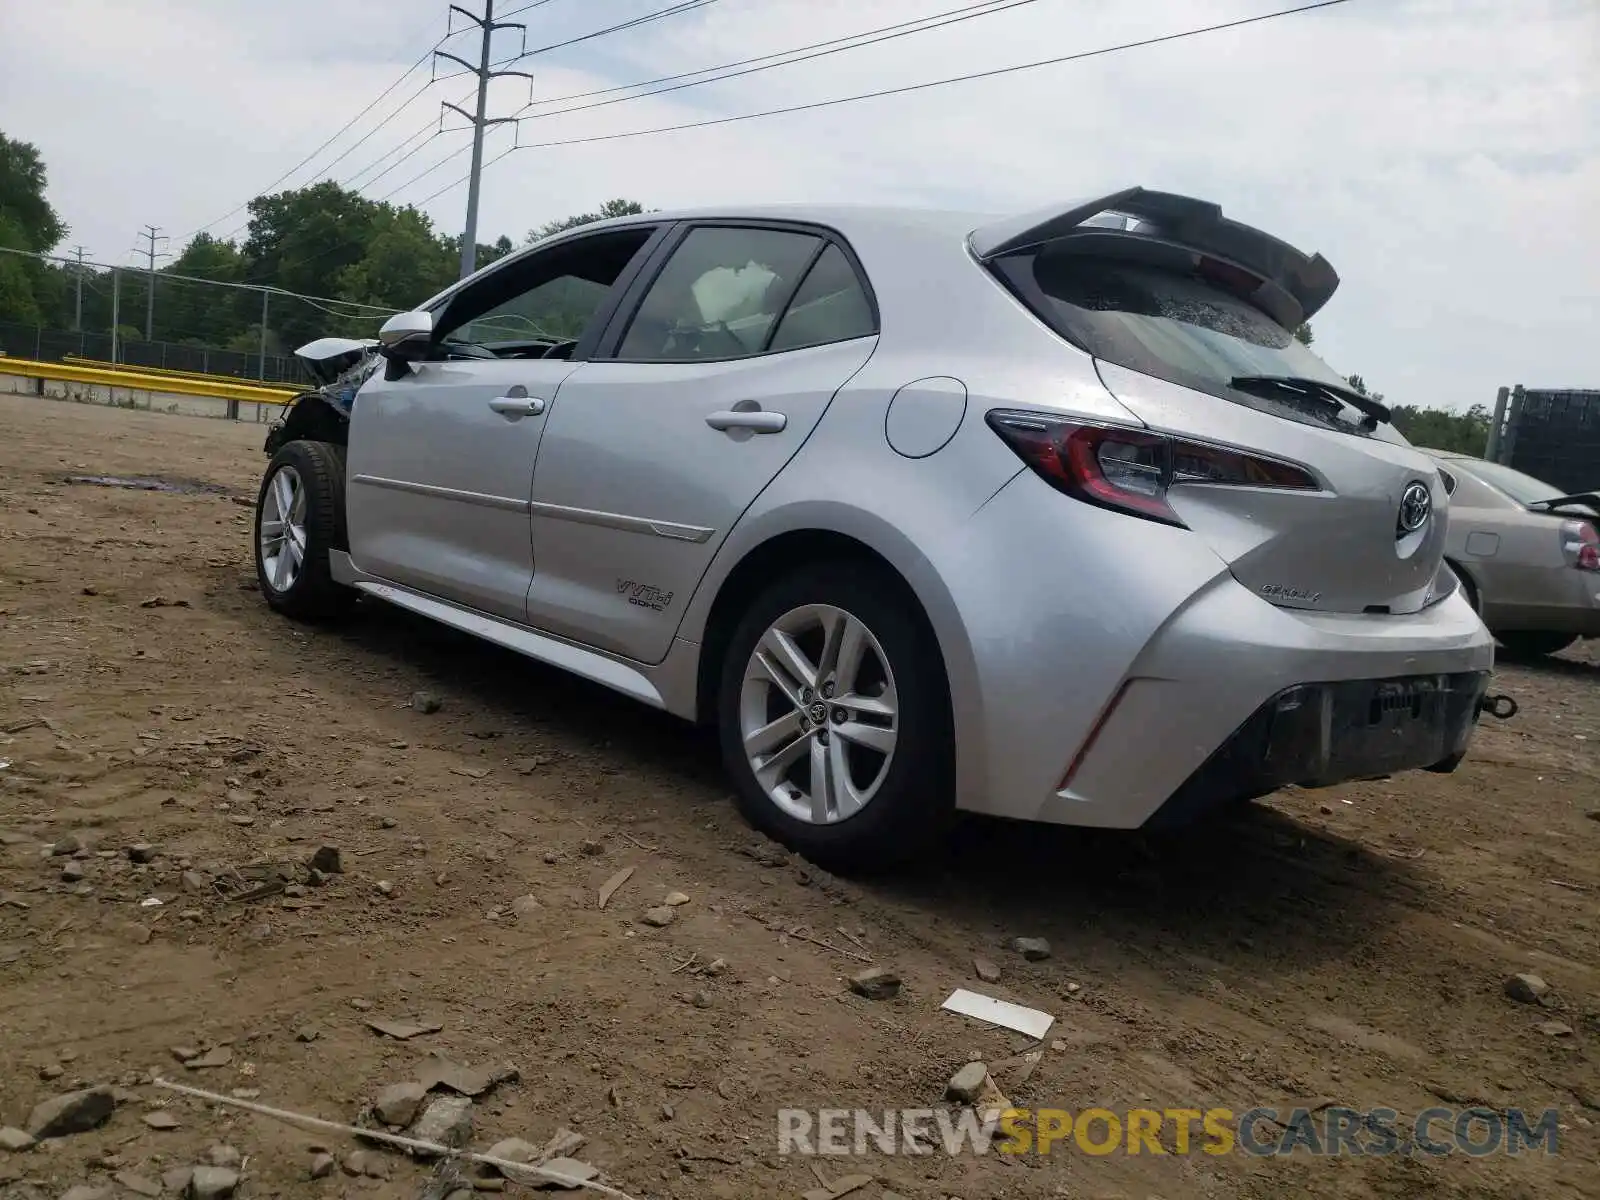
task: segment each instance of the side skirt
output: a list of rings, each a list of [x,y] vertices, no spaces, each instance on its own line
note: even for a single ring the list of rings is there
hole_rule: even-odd
[[[508,621],[428,596],[365,574],[356,567],[347,552],[330,551],[330,570],[335,581],[423,616],[589,680],[659,709],[670,707],[650,678],[638,667],[597,652]]]

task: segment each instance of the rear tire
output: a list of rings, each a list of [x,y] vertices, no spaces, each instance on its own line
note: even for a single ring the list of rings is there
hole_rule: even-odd
[[[332,580],[328,551],[348,549],[345,518],[345,465],[343,448],[330,443],[298,440],[283,445],[270,461],[257,498],[255,522],[255,560],[259,586],[270,608],[297,619],[311,621],[332,619],[347,613],[357,594]]]
[[[1504,649],[1507,658],[1529,660],[1552,655],[1570,646],[1576,639],[1578,635],[1549,631],[1510,631],[1495,634],[1496,639]]]
[[[721,668],[717,720],[725,767],[735,786],[736,804],[750,824],[827,868],[856,872],[887,868],[916,855],[945,831],[953,811],[953,745],[948,688],[938,645],[901,581],[881,569],[856,563],[828,562],[805,566],[771,585],[752,602],[731,637]]]

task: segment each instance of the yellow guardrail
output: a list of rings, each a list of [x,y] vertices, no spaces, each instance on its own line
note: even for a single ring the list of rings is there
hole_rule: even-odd
[[[280,392],[294,385],[274,383],[234,376],[169,368],[119,363],[73,355],[64,355],[61,361],[66,364],[104,370],[127,371],[167,378],[178,378],[216,382],[231,386],[244,387]]]
[[[172,375],[161,375],[119,367],[91,367],[73,363],[39,361],[0,356],[0,374],[7,374],[167,393],[203,396],[265,404],[283,405],[305,389],[275,388],[221,381],[215,377],[196,379]]]

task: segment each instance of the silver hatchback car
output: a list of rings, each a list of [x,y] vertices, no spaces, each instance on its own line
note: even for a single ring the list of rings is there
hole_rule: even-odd
[[[820,861],[865,866],[912,852],[957,808],[1037,821],[1122,828],[1174,823],[1277,788],[1456,766],[1484,707],[1494,645],[1443,560],[1447,497],[1438,469],[1290,332],[1329,301],[1339,281],[1329,264],[1187,197],[1134,188],[1008,220],[950,212],[811,206],[648,214],[579,227],[498,262],[384,326],[377,351],[334,339],[306,348],[335,384],[299,399],[269,435],[255,541],[261,588],[274,609],[308,619],[338,614],[358,595],[389,601],[717,729],[740,808],[752,823]]]

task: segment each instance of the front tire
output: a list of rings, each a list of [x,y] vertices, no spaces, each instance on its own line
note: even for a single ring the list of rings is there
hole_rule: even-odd
[[[328,551],[346,549],[344,455],[341,447],[330,443],[299,440],[283,445],[270,461],[257,497],[255,525],[255,560],[259,586],[270,607],[286,615],[308,621],[332,619],[345,613],[355,601],[355,593],[332,580]]]
[[[808,565],[772,584],[754,600],[732,635],[722,667],[718,699],[718,725],[723,756],[741,812],[752,825],[823,866],[852,872],[892,866],[918,853],[944,830],[953,811],[953,745],[948,688],[938,645],[900,580],[881,570],[849,562]]]
[[[1536,659],[1554,654],[1570,646],[1578,635],[1551,631],[1506,631],[1494,635],[1504,649],[1508,658],[1526,660]]]

